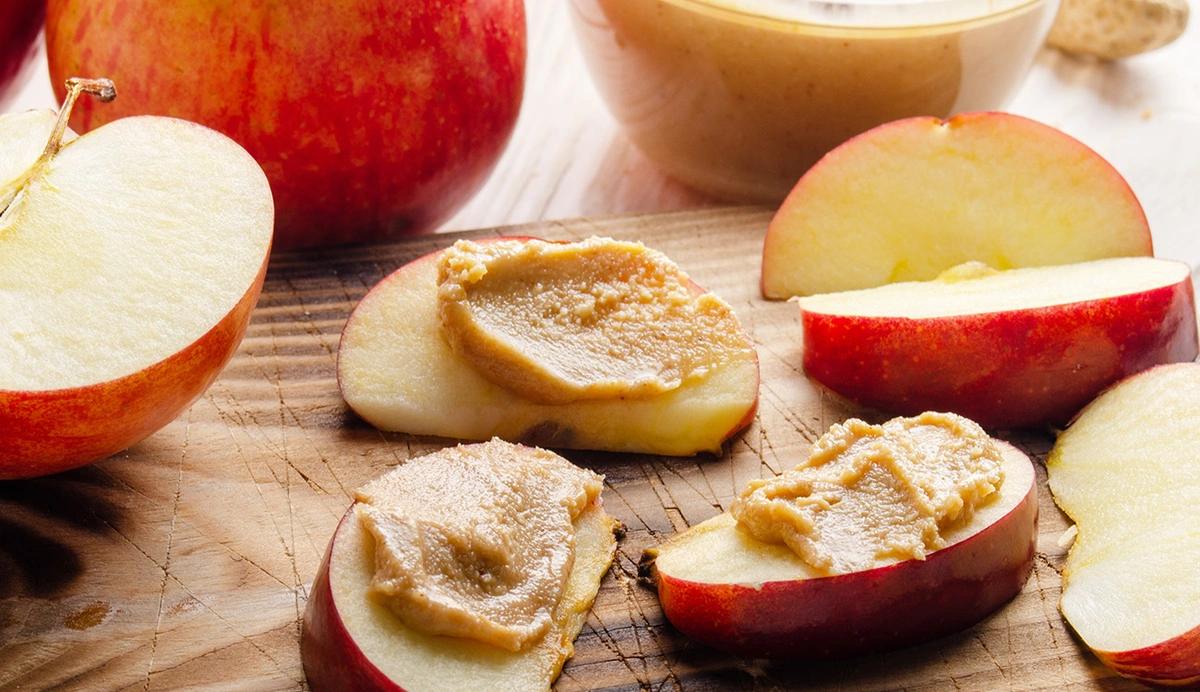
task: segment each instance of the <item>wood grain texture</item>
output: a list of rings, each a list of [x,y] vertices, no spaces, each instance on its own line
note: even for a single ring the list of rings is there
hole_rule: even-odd
[[[298,644],[305,598],[323,552],[355,488],[412,456],[442,447],[451,441],[377,432],[350,413],[339,396],[334,369],[340,329],[365,291],[401,264],[453,241],[441,234],[388,245],[291,252],[273,257],[264,290],[242,348],[207,395],[174,423],[137,446],[92,466],[46,478],[0,484],[0,690],[305,689]],[[468,237],[515,234],[564,239],[601,235],[642,240],[672,256],[698,282],[731,302],[759,348],[763,380],[756,422],[726,445],[724,455],[676,458],[563,451],[565,457],[606,475],[605,505],[627,527],[616,559],[557,690],[1022,690],[1140,690],[1107,670],[1071,635],[1056,609],[1065,550],[1056,542],[1068,525],[1050,500],[1041,466],[1041,523],[1037,567],[1023,593],[1008,607],[971,630],[914,649],[848,662],[785,665],[733,659],[685,640],[664,621],[655,596],[637,576],[640,553],[670,534],[724,510],[745,481],[794,465],[825,427],[850,415],[881,416],[852,408],[812,386],[800,369],[798,313],[792,305],[758,297],[759,252],[770,212],[745,208],[715,208],[690,212],[555,222],[471,232]],[[1012,440],[1042,460],[1053,439],[1034,435]]]

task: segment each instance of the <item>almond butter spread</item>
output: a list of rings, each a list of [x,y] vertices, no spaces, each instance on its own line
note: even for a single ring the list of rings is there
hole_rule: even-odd
[[[575,540],[573,522],[600,493],[604,478],[551,452],[495,440],[445,449],[407,462],[358,491],[355,512],[375,541],[375,571],[369,591],[410,627],[426,633],[470,638],[516,652],[539,641],[549,628],[574,561]]]
[[[438,299],[443,334],[452,349],[489,380],[535,402],[553,404],[581,400],[648,396],[673,390],[685,382],[702,377],[752,346],[731,307],[717,296],[700,292],[681,270],[663,254],[636,243],[595,237],[575,243],[554,243],[537,240],[510,240],[485,243],[459,241],[439,258]]]
[[[874,568],[880,560],[924,559],[927,553],[945,546],[941,531],[969,519],[974,509],[990,499],[1003,481],[1000,450],[980,426],[959,415],[927,412],[913,418],[896,418],[880,426],[853,419],[833,427],[817,441],[807,461],[775,478],[751,481],[730,509],[740,528],[763,542],[785,544],[815,569],[837,574]]]

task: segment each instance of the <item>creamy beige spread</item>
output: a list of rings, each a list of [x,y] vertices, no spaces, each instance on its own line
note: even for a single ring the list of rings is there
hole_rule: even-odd
[[[917,115],[937,116],[1002,107],[1019,89],[1055,15],[1059,2],[994,0],[937,2],[762,0],[574,0],[567,5],[573,10],[580,48],[603,100],[632,142],[677,179],[722,198],[760,201],[778,205],[805,171],[838,144],[879,124]],[[975,19],[953,15],[982,9]]]
[[[741,529],[764,542],[785,544],[813,568],[835,574],[871,569],[882,559],[924,559],[927,553],[945,546],[942,530],[969,519],[974,509],[994,496],[1003,480],[1000,449],[980,426],[959,415],[927,412],[913,418],[896,418],[880,426],[853,419],[833,427],[817,441],[807,461],[775,478],[751,481],[730,509]]]
[[[357,491],[356,513],[375,541],[375,572],[369,592],[412,628],[426,633],[474,639],[516,652],[539,641],[549,628],[574,560],[574,521],[601,492],[603,478],[551,452],[497,440],[447,449],[411,460]]]
[[[537,240],[478,243],[459,241],[439,258],[438,297],[443,334],[451,347],[487,379],[539,403],[564,403],[577,400],[648,396],[668,391],[708,373],[753,346],[728,303],[708,293],[701,293],[678,267],[663,254],[636,243],[595,237],[575,243],[554,243]]]

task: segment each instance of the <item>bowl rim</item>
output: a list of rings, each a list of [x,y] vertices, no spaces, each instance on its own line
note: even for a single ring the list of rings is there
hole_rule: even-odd
[[[963,30],[978,25],[994,23],[1013,15],[1022,14],[1044,5],[1058,6],[1059,0],[742,0],[659,0],[685,8],[702,11],[735,22],[756,24],[783,31],[801,30],[842,35],[847,32],[882,33],[944,32],[948,29]]]

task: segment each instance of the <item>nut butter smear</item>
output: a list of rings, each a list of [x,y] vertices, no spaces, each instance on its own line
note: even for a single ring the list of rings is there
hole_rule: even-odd
[[[942,531],[969,519],[975,508],[992,499],[1003,480],[1000,451],[980,425],[955,414],[927,412],[913,418],[896,418],[878,427],[854,418],[833,427],[816,442],[808,460],[778,477],[750,482],[730,510],[741,528],[761,541],[786,545],[817,570],[838,574],[874,568],[879,560],[924,559],[927,553],[946,546]]]
[[[356,515],[375,540],[375,571],[369,592],[413,629],[432,634],[470,638],[517,652],[539,641],[551,626],[553,614],[573,565],[575,548],[574,520],[601,494],[603,478],[547,450],[494,441],[445,449],[410,461],[357,491]]]
[[[459,241],[439,259],[439,306],[443,334],[450,346],[487,379],[538,403],[555,404],[581,400],[650,396],[672,390],[685,382],[703,377],[752,345],[728,303],[709,293],[699,293],[680,269],[663,254],[636,243],[599,238],[571,243],[554,243],[538,240],[479,243]]]

